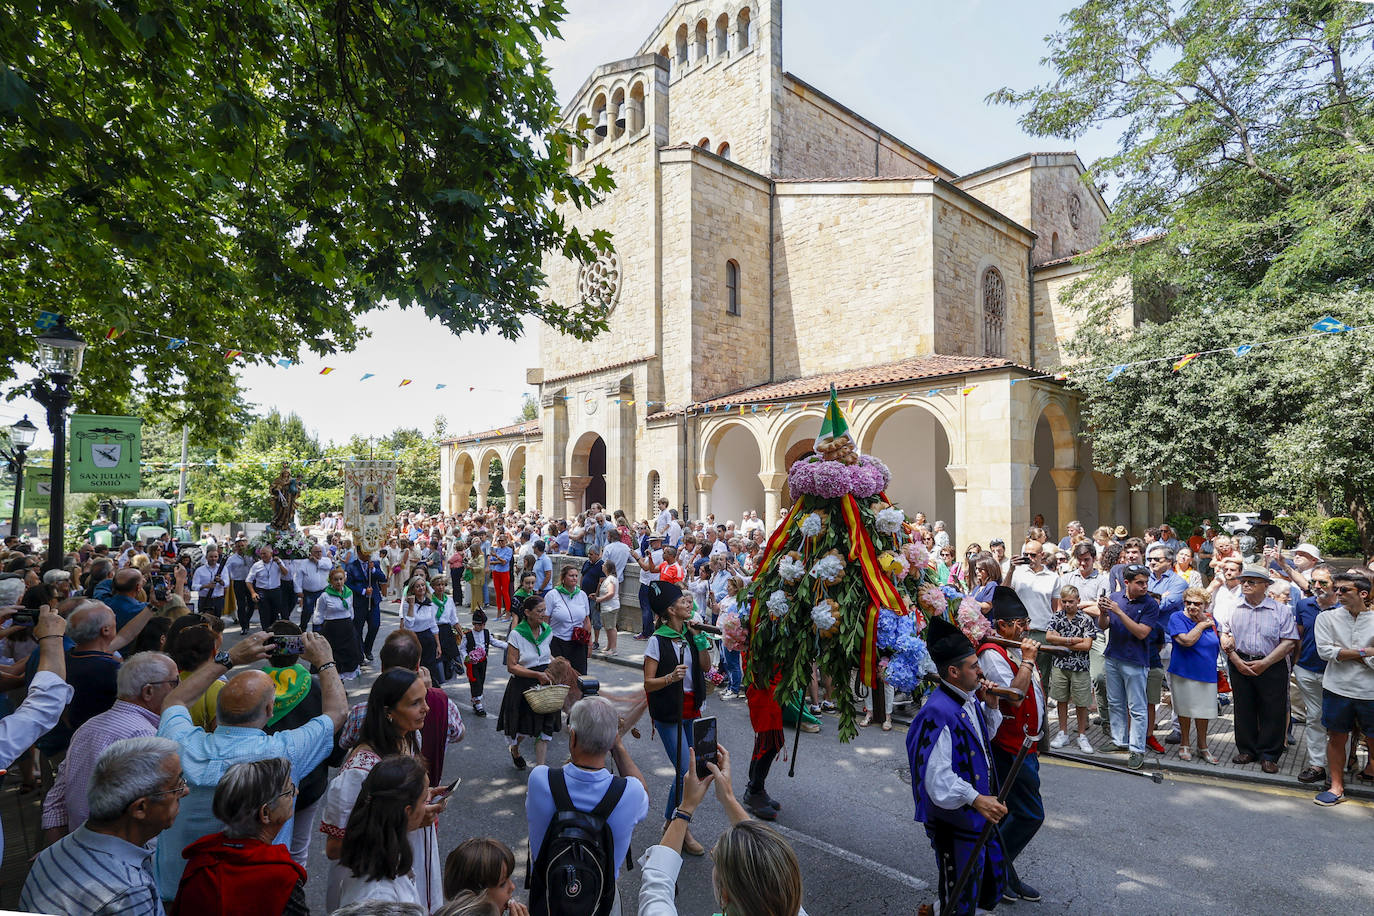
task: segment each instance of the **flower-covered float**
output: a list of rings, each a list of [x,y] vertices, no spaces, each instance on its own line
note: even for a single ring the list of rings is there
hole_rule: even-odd
[[[934,671],[922,637],[928,614],[949,614],[949,600],[936,581],[931,559],[923,545],[909,537],[904,513],[884,496],[892,474],[879,459],[858,454],[832,387],[828,409],[815,445],[815,454],[792,464],[787,479],[795,504],[769,539],[752,588],[753,604],[747,623],[748,655],[747,682],[763,688],[775,683],[775,698],[784,706],[808,686],[813,662],[832,681],[840,718],[839,737],[846,742],[857,734],[853,685],[857,682],[872,690],[880,676],[899,691],[920,692],[923,677]]]

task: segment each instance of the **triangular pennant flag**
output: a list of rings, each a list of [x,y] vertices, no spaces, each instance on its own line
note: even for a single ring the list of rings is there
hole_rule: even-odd
[[[167,350],[174,351],[182,348],[186,346],[188,342],[186,338],[173,338],[167,342]]]
[[[897,398],[896,403],[900,404],[907,398],[907,394],[903,393]]]
[[[435,390],[439,390],[443,389],[447,387],[447,383],[437,383],[435,386]]]
[[[118,328],[114,327],[110,327],[105,334],[105,339],[109,340],[113,340],[119,337],[123,332]]]
[[[243,351],[236,349],[229,349],[224,354],[224,360],[232,360],[241,355]]]
[[[333,367],[323,367],[318,374],[323,375],[327,375],[335,371]],[[368,376],[364,376],[365,379]]]
[[[281,358],[276,361],[276,364],[280,367],[285,369],[289,368],[293,365],[294,361],[286,358]]]
[[[363,374],[360,379],[360,381],[365,381],[371,378],[375,377],[375,374],[369,372]],[[325,372],[321,374],[326,374]]]
[[[1173,364],[1173,372],[1179,372],[1190,363],[1198,358],[1200,354],[1195,352],[1186,355]]]
[[[1235,347],[1235,356],[1242,357],[1246,355],[1253,349],[1253,345],[1246,344]]]
[[[961,389],[961,393],[963,396],[967,396],[975,390],[976,386],[968,386]]]
[[[1330,333],[1339,333],[1352,330],[1352,327],[1328,315],[1320,319],[1311,326],[1315,330]]]
[[[927,391],[927,396],[932,398],[938,396],[940,389],[931,389]]]
[[[49,330],[55,327],[59,321],[60,315],[52,312],[39,310],[34,326],[34,330],[44,331]]]
[[[1011,378],[1009,381],[1009,387],[1014,387],[1021,380],[1016,378]]]
[[[849,432],[848,424],[841,411],[834,384],[830,389],[830,395],[823,421],[818,434],[814,442],[814,448],[818,451],[830,442],[846,438],[853,440]]]
[[[745,406],[747,406],[742,404],[738,407],[740,415],[743,415],[745,411]]]
[[[1066,381],[1069,377],[1069,373],[1064,372],[1054,374],[1054,379],[1058,381]]]
[[[397,387],[403,387],[411,384],[413,380],[409,379],[402,379]]]
[[[1127,368],[1127,364],[1122,364],[1114,367],[1109,374],[1107,378],[1108,382],[1114,380],[1124,372]]]

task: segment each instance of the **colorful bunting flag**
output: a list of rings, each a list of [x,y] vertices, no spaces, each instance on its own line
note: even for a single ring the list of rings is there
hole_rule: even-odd
[[[963,396],[967,396],[975,390],[976,386],[968,386],[961,389],[961,393]]]
[[[174,338],[168,341],[167,350],[174,351],[187,346],[188,342],[186,338]]]
[[[1107,378],[1108,381],[1113,381],[1127,369],[1127,364],[1122,364],[1114,367],[1109,374]]]
[[[1245,344],[1235,348],[1235,353],[1238,357],[1242,357],[1248,354],[1253,349],[1253,345]]]
[[[286,369],[290,368],[293,364],[293,360],[285,358],[281,358],[276,361],[276,364],[280,367]]]
[[[1195,352],[1196,353],[1191,353],[1183,357],[1173,364],[1173,371],[1178,373],[1190,363],[1198,358],[1200,354]]]
[[[1320,319],[1311,326],[1315,330],[1330,333],[1340,333],[1354,329],[1351,327],[1329,315]]]
[[[931,389],[927,391],[927,396],[932,398],[939,396],[939,389]]]
[[[435,390],[439,390],[443,389],[447,387],[446,383],[439,383],[435,385]]]
[[[1067,381],[1069,377],[1069,373],[1064,372],[1054,374],[1054,379],[1058,381]]]
[[[109,340],[113,340],[119,337],[123,333],[118,327],[110,327],[105,334],[105,339]]]
[[[236,349],[229,349],[224,354],[224,360],[232,360],[242,355],[243,351]]]
[[[369,372],[363,374],[360,379],[360,381],[365,381],[371,378],[375,377],[375,374]]]
[[[323,375],[327,375],[335,371],[334,367],[330,367],[326,366],[321,369],[318,374]],[[364,379],[368,377],[369,376],[364,376]]]
[[[409,379],[403,379],[399,383],[398,387],[403,387],[407,386],[411,384],[413,380]]]
[[[47,311],[39,311],[37,319],[34,325],[34,329],[40,331],[50,330],[56,326],[60,318],[60,314]]]

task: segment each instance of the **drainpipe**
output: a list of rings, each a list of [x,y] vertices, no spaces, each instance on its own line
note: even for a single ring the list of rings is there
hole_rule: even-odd
[[[775,307],[774,303],[775,273],[775,226],[776,182],[770,179],[769,190],[769,229],[768,252],[769,273],[768,284],[768,317],[769,323],[768,346],[769,369],[767,382],[771,383],[775,381]]]
[[[1028,302],[1028,324],[1030,349],[1028,363],[1032,367],[1036,366],[1036,336],[1034,308],[1035,304],[1033,258],[1033,242],[1032,247],[1027,254]]]
[[[688,513],[688,485],[689,459],[687,423],[688,411],[685,407],[682,412],[680,423],[680,448],[682,457],[680,479],[681,515],[684,525],[690,517]]]

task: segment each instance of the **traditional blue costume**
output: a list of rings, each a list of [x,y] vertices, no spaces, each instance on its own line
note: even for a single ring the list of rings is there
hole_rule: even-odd
[[[971,916],[979,909],[992,910],[1001,899],[1007,878],[1002,844],[995,830],[981,851],[958,901],[951,906],[947,901],[961,873],[969,863],[979,835],[988,821],[972,808],[973,795],[995,795],[997,781],[990,754],[990,727],[983,704],[943,680],[911,723],[907,737],[907,750],[912,776],[916,820],[923,822],[937,857],[941,911]],[[943,619],[935,618],[928,634],[931,655],[941,671],[974,653],[974,648],[964,635]],[[941,804],[931,797],[929,784],[939,786]]]

